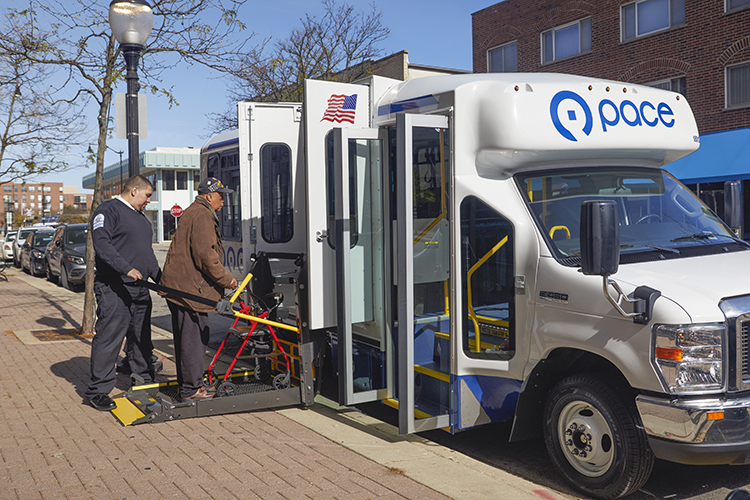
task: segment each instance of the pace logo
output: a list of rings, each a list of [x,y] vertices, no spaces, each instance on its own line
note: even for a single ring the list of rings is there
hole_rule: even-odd
[[[576,138],[570,130],[564,126],[560,118],[560,108],[562,103],[566,101],[573,101],[564,106],[566,113],[568,123],[576,122],[580,123],[578,111],[581,111],[584,119],[582,127],[582,131],[587,137],[591,133],[593,126],[593,116],[590,108],[584,99],[576,93],[571,91],[560,91],[552,98],[550,106],[550,113],[554,126],[562,136],[571,141],[577,142]],[[573,107],[573,102],[579,105]]]
[[[648,101],[643,101],[638,104],[626,98],[618,104],[609,99],[604,99],[599,102],[597,107],[599,123],[605,133],[622,124],[629,127],[639,127],[643,126],[654,127],[662,125],[668,129],[675,125],[674,113],[667,103],[661,102],[656,105]],[[594,116],[588,103],[577,93],[570,91],[559,91],[552,99],[550,105],[550,115],[554,126],[563,137],[577,143],[578,128],[586,136],[590,135],[594,126]]]

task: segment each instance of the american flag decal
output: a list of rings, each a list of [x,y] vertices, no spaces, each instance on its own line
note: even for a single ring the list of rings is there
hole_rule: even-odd
[[[344,121],[353,124],[356,110],[357,94],[350,95],[334,94],[328,99],[328,106],[321,121],[328,121],[340,123]]]

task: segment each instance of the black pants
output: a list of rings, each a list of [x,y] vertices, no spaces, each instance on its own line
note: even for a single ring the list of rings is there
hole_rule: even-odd
[[[133,341],[126,344],[126,353],[132,374],[142,377],[145,383],[152,383],[154,379],[154,370],[151,360],[153,346],[151,338],[151,317],[152,303],[147,291],[133,299],[130,289],[120,282],[106,283],[96,280],[94,284],[94,290],[97,301],[97,320],[95,326],[95,335],[92,342],[90,366],[92,376],[85,396],[91,398],[100,394],[109,394],[116,384],[116,361],[128,328],[132,325]]]
[[[167,301],[171,313],[177,375],[181,397],[185,398],[192,395],[203,386],[203,378],[206,350],[209,340],[210,334],[208,322],[208,314],[194,311]]]

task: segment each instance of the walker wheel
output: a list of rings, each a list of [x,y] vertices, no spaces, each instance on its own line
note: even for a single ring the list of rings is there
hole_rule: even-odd
[[[276,390],[285,389],[290,387],[290,376],[288,372],[284,374],[280,374],[276,375],[273,379],[273,386]]]
[[[217,397],[233,396],[237,394],[237,386],[233,383],[229,381],[224,381],[218,386],[216,394]]]

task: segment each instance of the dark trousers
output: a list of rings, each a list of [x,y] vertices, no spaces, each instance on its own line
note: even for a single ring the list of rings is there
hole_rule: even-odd
[[[210,335],[208,321],[208,314],[194,311],[167,301],[171,313],[175,352],[175,357],[178,383],[180,387],[180,394],[182,398],[190,397],[203,386],[203,379],[206,350]]]
[[[92,376],[85,396],[91,398],[100,394],[109,394],[116,384],[116,364],[118,355],[129,327],[132,327],[133,341],[126,344],[126,354],[133,374],[142,378],[145,383],[152,383],[154,379],[154,370],[151,360],[153,346],[151,338],[151,317],[152,303],[149,295],[145,293],[133,299],[131,291],[120,282],[110,284],[99,281],[94,281],[94,290],[97,301],[97,318],[95,326],[95,335],[92,342],[90,366]]]

